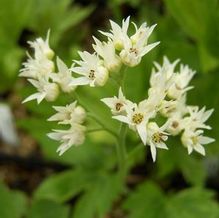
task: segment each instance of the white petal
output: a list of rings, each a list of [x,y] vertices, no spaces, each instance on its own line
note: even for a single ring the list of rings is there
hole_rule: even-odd
[[[48,133],[47,136],[52,139],[58,141],[60,140],[63,135],[63,133],[51,132],[53,133]]]
[[[136,127],[139,135],[144,145],[146,145],[147,136],[146,125],[143,121],[143,124],[137,125]]]
[[[86,85],[90,84],[90,80],[88,78],[84,77],[81,77],[73,79],[71,83],[69,84],[74,86],[77,85]]]
[[[87,69],[84,67],[72,67],[70,70],[75,73],[85,76],[88,74],[88,69]]]
[[[193,147],[189,145],[187,146],[188,154],[190,155],[192,153],[193,149]]]
[[[156,160],[156,148],[154,144],[152,143],[150,143],[150,149],[153,161],[154,163]]]
[[[215,141],[215,139],[208,137],[202,136],[200,136],[198,137],[200,144],[207,144],[211,143]]]
[[[32,79],[28,79],[28,80],[34,87],[38,88],[40,83],[39,81]]]
[[[125,123],[130,124],[129,119],[125,116],[120,115],[116,116],[113,116],[112,118],[120,121]]]
[[[196,151],[204,156],[205,156],[205,151],[204,147],[200,144],[198,144],[194,146],[194,150],[196,150]]]
[[[37,93],[33,94],[28,97],[23,101],[21,102],[24,103],[25,103],[29,101],[37,99],[38,103],[38,104],[42,101],[45,96],[45,93],[44,95],[40,93]]]
[[[141,56],[144,56],[146,54],[160,43],[161,42],[157,42],[155,43],[154,43],[147,45],[141,54]]]
[[[114,108],[115,102],[115,98],[104,98],[100,100],[108,106],[108,107],[113,108]]]
[[[56,152],[60,153],[59,154],[59,156],[60,156],[72,146],[73,145],[71,145],[67,143],[62,143],[64,144],[61,144],[58,148]]]
[[[119,89],[119,93],[118,98],[120,99],[124,99],[124,95],[123,94],[121,86]]]
[[[168,150],[168,148],[166,144],[162,142],[158,144],[156,144],[157,149],[158,148],[159,148]]]
[[[62,73],[64,73],[68,71],[68,68],[64,62],[57,56],[56,62],[57,62],[58,71]]]

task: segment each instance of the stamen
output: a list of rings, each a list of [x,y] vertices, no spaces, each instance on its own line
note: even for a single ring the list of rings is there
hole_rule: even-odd
[[[138,52],[136,48],[131,48],[129,49],[130,53],[135,53],[136,57],[138,54]]]
[[[117,102],[115,106],[116,110],[116,111],[120,111],[121,107],[123,107],[123,104],[119,102],[118,103]]]
[[[144,116],[142,115],[144,114],[138,113],[137,113],[133,115],[132,118],[133,123],[138,124],[140,124],[142,121]]]
[[[88,77],[93,80],[95,79],[95,71],[94,70],[90,70]]]
[[[172,123],[172,127],[175,128],[176,128],[180,125],[179,124],[177,121],[173,121]]]
[[[152,140],[156,145],[156,143],[160,143],[166,140],[167,138],[168,137],[164,134],[160,132],[156,132],[158,133],[154,133],[152,136]]]

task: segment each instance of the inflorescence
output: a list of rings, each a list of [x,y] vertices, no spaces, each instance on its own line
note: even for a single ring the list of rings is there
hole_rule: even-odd
[[[122,86],[118,91],[118,96],[104,98],[100,100],[109,107],[112,113],[112,118],[126,124],[132,130],[138,134],[143,144],[150,146],[153,161],[156,160],[156,148],[168,149],[167,144],[168,137],[172,136],[181,135],[182,144],[187,148],[189,154],[194,150],[205,156],[205,150],[203,145],[213,142],[214,139],[204,136],[203,137],[204,129],[212,129],[205,123],[211,115],[214,109],[208,110],[186,104],[186,96],[188,91],[194,87],[188,85],[195,74],[195,72],[186,65],[181,64],[178,71],[176,67],[180,60],[170,62],[167,57],[164,57],[162,66],[155,62],[150,79],[150,85],[147,98],[138,103],[133,102],[127,99],[123,93]],[[81,60],[74,60],[72,65],[69,69],[64,62],[58,57],[56,59],[56,67],[53,59],[55,52],[49,47],[49,31],[45,42],[41,37],[32,42],[28,42],[30,46],[34,51],[33,57],[28,54],[28,60],[23,64],[23,68],[20,71],[20,76],[27,77],[29,82],[37,89],[37,93],[33,94],[23,101],[24,102],[36,99],[39,104],[44,98],[48,101],[53,101],[58,97],[60,90],[66,93],[73,92],[78,86],[87,85],[92,87],[99,86],[104,86],[108,80],[115,73],[119,74],[122,65],[132,67],[140,64],[142,57],[159,44],[159,41],[148,45],[148,39],[156,25],[148,26],[144,22],[139,28],[133,23],[135,29],[135,33],[129,37],[128,32],[130,17],[122,21],[122,27],[110,20],[111,28],[110,32],[99,32],[106,37],[107,41],[101,41],[95,37],[93,46],[94,52],[90,53],[86,51],[79,53]],[[87,115],[85,110],[82,106],[77,106],[77,101],[65,106],[53,106],[57,113],[48,119],[48,121],[56,121],[60,124],[69,126],[68,130],[53,130],[53,132],[48,134],[49,138],[62,142],[57,151],[61,155],[73,145],[82,145],[85,139],[86,128],[84,124]],[[162,116],[164,121],[162,125],[158,125],[158,118]]]

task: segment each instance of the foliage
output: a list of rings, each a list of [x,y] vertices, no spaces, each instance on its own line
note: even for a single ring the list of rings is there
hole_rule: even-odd
[[[206,162],[215,158],[218,162],[219,146],[219,136],[218,132],[219,118],[218,76],[219,64],[219,8],[217,0],[189,0],[139,1],[127,0],[121,1],[109,1],[106,6],[111,15],[104,22],[108,19],[127,17],[130,11],[134,11],[133,19],[139,22],[145,20],[149,23],[158,23],[159,28],[155,31],[153,37],[162,42],[155,50],[145,57],[140,65],[127,71],[126,82],[126,96],[134,101],[138,101],[145,97],[148,86],[148,80],[153,59],[159,61],[166,55],[172,60],[179,58],[186,64],[197,70],[197,74],[195,78],[193,96],[189,97],[189,103],[198,104],[216,109],[209,123],[213,127],[210,136],[217,140],[206,148],[208,153],[205,158],[195,155],[188,156],[186,149],[181,146],[178,139],[170,142],[169,152],[163,151],[159,152],[157,163],[152,165],[146,157],[145,151],[149,149],[141,145],[130,155],[129,174],[126,183],[135,173],[135,167],[143,168],[143,183],[136,182],[130,188],[116,172],[115,140],[103,131],[89,134],[84,145],[80,147],[71,149],[60,158],[56,153],[57,143],[50,140],[45,135],[54,125],[45,121],[53,112],[49,103],[42,103],[39,108],[34,101],[25,106],[29,115],[24,119],[16,121],[17,127],[33,137],[39,145],[44,159],[51,161],[56,161],[61,164],[67,164],[68,170],[48,176],[34,192],[29,202],[26,195],[19,191],[10,190],[0,183],[0,218],[36,218],[41,217],[84,218],[105,217],[115,206],[124,211],[128,218],[206,218],[204,217],[215,218],[219,217],[218,203],[214,197],[214,192],[206,188],[207,181],[210,173]],[[23,99],[33,90],[29,87],[25,87],[17,77],[21,61],[25,55],[25,46],[24,41],[29,40],[37,36],[45,36],[48,29],[52,31],[51,43],[61,57],[70,64],[72,59],[76,57],[75,49],[84,49],[82,43],[91,38],[89,27],[84,21],[88,16],[91,28],[96,28],[92,22],[93,16],[98,16],[98,4],[83,6],[69,0],[45,0],[0,0],[1,5],[0,10],[0,93],[15,92]],[[99,99],[108,96],[114,96],[114,83],[109,83],[103,88],[92,89],[89,87],[79,91],[82,101],[98,115],[112,131],[117,131],[119,127],[117,122],[111,119],[109,110],[103,106]],[[180,191],[171,183],[173,176],[182,175],[182,183],[187,187]],[[131,132],[128,133],[127,147],[129,151],[135,148],[138,142]],[[65,96],[57,100],[57,105],[66,103],[73,96]],[[29,203],[30,209],[26,209]]]

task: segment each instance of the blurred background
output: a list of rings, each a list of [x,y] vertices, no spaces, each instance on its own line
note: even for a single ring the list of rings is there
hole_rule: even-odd
[[[160,218],[219,218],[219,212],[219,113],[219,5],[217,0],[96,0],[91,1],[83,0],[0,0],[0,184],[0,218]],[[154,61],[161,62],[165,54],[171,61],[180,58],[182,63],[187,64],[198,72],[192,82],[195,88],[188,93],[188,104],[203,106],[216,109],[208,123],[213,127],[205,134],[216,139],[214,143],[206,146],[207,156],[203,157],[197,154],[187,155],[187,150],[182,147],[179,139],[175,139],[169,142],[170,151],[159,150],[156,164],[152,163],[148,148],[141,146],[136,148],[138,140],[133,132],[129,131],[126,146],[131,155],[128,161],[129,173],[124,183],[117,177],[117,162],[113,138],[104,132],[93,133],[88,136],[84,145],[77,148],[72,148],[60,157],[56,154],[57,143],[49,139],[46,135],[55,125],[46,121],[54,112],[50,106],[55,105],[64,105],[74,100],[70,95],[63,95],[54,103],[43,102],[38,106],[35,101],[22,105],[22,100],[35,90],[23,79],[18,77],[22,62],[26,57],[25,53],[28,48],[27,40],[33,40],[39,36],[45,38],[48,29],[51,30],[50,44],[55,53],[60,57],[70,66],[73,60],[78,58],[77,50],[85,50],[92,51],[92,35],[101,37],[97,30],[109,30],[109,18],[120,24],[122,19],[130,15],[133,22],[139,25],[145,21],[150,25],[158,24],[152,35],[151,41],[161,41],[160,45],[143,58],[142,63],[137,67],[128,69],[126,80],[126,87],[127,97],[134,101],[139,101],[146,97],[151,69]],[[109,110],[98,100],[103,97],[115,95],[118,90],[107,84],[104,88],[80,88],[80,95],[90,109],[96,113],[111,128],[118,129],[118,123],[112,119]]]

